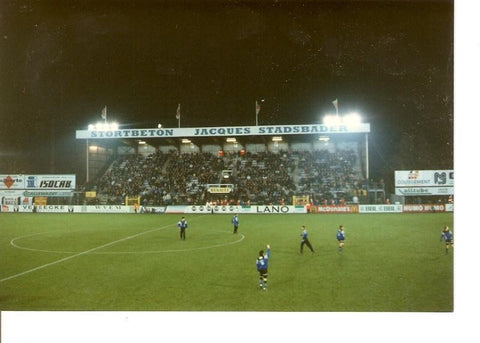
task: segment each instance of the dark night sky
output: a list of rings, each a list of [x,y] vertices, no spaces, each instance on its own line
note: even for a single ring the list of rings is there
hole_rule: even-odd
[[[182,126],[255,125],[255,99],[265,99],[259,118],[260,124],[297,124],[319,122],[323,114],[335,112],[331,102],[338,97],[340,113],[356,109],[371,125],[371,160],[373,177],[382,177],[394,169],[422,169],[451,168],[453,163],[453,1],[416,2],[406,1],[270,1],[259,4],[253,1],[215,1],[168,3],[164,1],[37,1],[0,1],[0,173],[75,173],[84,167],[77,152],[84,147],[84,142],[75,140],[75,132],[100,119],[101,109],[107,104],[109,118],[131,127],[176,126],[175,111],[178,103],[182,103]],[[414,156],[414,166],[401,158],[410,152]]]

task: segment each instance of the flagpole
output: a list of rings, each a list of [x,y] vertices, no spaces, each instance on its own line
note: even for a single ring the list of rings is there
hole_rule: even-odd
[[[177,107],[176,113],[176,117],[178,121],[178,128],[180,128],[181,124],[181,104],[179,103]]]
[[[338,106],[338,99],[336,99],[332,102],[333,104],[336,109],[336,114],[337,120],[339,115]]]
[[[104,120],[104,123],[107,124],[107,106],[106,106],[102,109],[101,116]]]

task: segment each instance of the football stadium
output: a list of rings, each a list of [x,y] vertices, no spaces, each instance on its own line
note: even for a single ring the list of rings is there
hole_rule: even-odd
[[[464,204],[460,180],[469,184],[468,194],[475,196],[475,176],[465,175],[454,146],[454,115],[475,113],[461,107],[478,99],[475,86],[454,92],[454,73],[469,64],[454,52],[454,26],[468,24],[453,15],[465,11],[463,1],[246,0],[160,1],[141,0],[51,1],[0,1],[0,315],[2,342],[32,342],[141,341],[134,326],[139,323],[141,332],[153,330],[144,342],[184,340],[188,335],[205,341],[312,340],[404,342],[404,338],[439,342],[453,337],[451,325],[463,324],[462,333],[476,327],[458,316],[475,301],[475,272],[464,254],[475,253],[475,220],[462,224],[457,220],[475,212],[476,201]],[[477,135],[472,115],[455,144]],[[459,149],[473,166],[475,142]],[[469,81],[475,70],[466,68]],[[476,47],[472,39],[466,45]]]
[[[395,194],[389,194],[382,182],[372,181],[369,176],[368,141],[369,123],[349,122],[351,116],[344,116],[341,123],[302,125],[151,129],[119,129],[105,120],[99,125],[76,131],[76,137],[85,148],[86,181],[80,185],[75,175],[2,175],[1,195],[2,203],[2,235],[1,310],[67,310],[239,311],[340,312],[453,312],[453,241],[442,236],[444,227],[453,228],[453,170],[400,170],[395,172]],[[260,280],[254,262],[267,245],[271,246],[267,278]],[[303,248],[302,226],[306,229],[311,249]],[[341,242],[335,236],[341,224],[346,234]],[[186,221],[184,236],[179,235],[181,217]]]

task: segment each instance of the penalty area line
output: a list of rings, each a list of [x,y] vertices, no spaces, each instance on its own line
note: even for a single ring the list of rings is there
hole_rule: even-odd
[[[156,231],[164,229],[173,225],[172,224],[159,228],[153,229],[130,236],[114,241],[110,242],[94,248],[81,252],[75,254],[52,262],[39,266],[11,276],[1,279],[0,278],[0,283],[22,276],[54,265],[73,259],[80,256],[88,254],[100,249],[105,248],[124,241],[135,238],[142,235]]]

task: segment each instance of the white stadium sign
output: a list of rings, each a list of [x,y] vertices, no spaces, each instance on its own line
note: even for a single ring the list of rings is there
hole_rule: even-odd
[[[132,129],[82,130],[76,130],[76,139],[116,139],[120,138],[125,139],[154,138],[177,137],[210,137],[233,136],[283,135],[327,134],[356,133],[370,133],[370,124],[366,123],[351,125],[332,125],[314,124],[292,125],[251,126],[204,127],[196,128],[154,128]]]
[[[410,170],[408,171],[395,171],[395,187],[433,187],[454,186],[454,170]]]
[[[454,170],[448,170],[409,170],[395,171],[395,194],[401,196],[432,196],[454,195]]]

